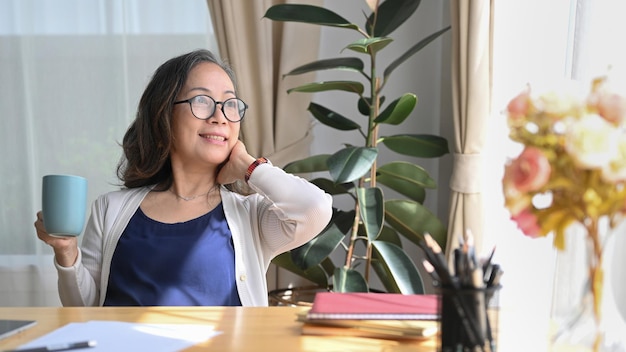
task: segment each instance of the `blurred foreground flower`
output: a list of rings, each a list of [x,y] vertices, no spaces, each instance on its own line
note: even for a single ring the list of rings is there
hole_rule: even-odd
[[[561,92],[551,92],[534,96],[529,88],[511,100],[507,107],[507,116],[511,139],[523,145],[523,151],[515,158],[506,164],[502,183],[506,206],[521,231],[529,237],[542,237],[552,233],[554,246],[560,250],[565,250],[566,229],[577,222],[585,228],[588,253],[588,269],[585,287],[591,298],[592,312],[596,327],[601,326],[601,305],[604,273],[602,268],[605,238],[622,220],[626,211],[626,98],[610,89],[607,78],[602,77],[593,80],[587,96],[581,97]],[[600,351],[604,336],[601,329],[597,328],[592,345],[594,351]],[[601,227],[601,222],[608,223],[607,232]],[[570,323],[568,329],[575,330]]]
[[[575,221],[587,227],[597,223],[600,217],[608,216],[614,225],[621,220],[625,211],[626,191],[626,98],[609,90],[606,77],[594,79],[588,96],[580,98],[565,93],[551,92],[536,96],[528,89],[512,99],[507,108],[507,113],[511,139],[524,145],[522,153],[507,163],[503,180],[503,188],[507,207],[523,232],[531,237],[544,236],[554,232],[554,244],[559,249],[564,249],[564,230]],[[550,195],[551,204],[536,204],[536,195]]]

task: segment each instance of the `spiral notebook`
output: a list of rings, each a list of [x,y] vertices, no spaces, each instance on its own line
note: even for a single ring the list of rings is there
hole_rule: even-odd
[[[35,325],[37,321],[31,320],[16,320],[0,319],[0,339],[8,337],[26,329]]]

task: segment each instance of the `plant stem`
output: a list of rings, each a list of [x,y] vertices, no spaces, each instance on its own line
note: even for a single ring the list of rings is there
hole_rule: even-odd
[[[380,110],[380,101],[379,94],[380,80],[376,75],[376,53],[370,50],[370,90],[371,94],[370,101],[370,112],[368,120],[366,143],[368,147],[377,147],[378,126],[374,121],[378,115]],[[348,249],[346,255],[345,267],[351,267],[354,256],[354,249],[358,236],[358,231],[361,220],[360,213],[360,206],[357,198],[355,205],[355,216],[351,231]],[[369,278],[371,262],[372,245],[368,235],[366,242],[366,260],[364,276],[365,281],[369,283]],[[376,187],[376,180],[377,160],[374,160],[370,172],[370,176],[369,187]],[[364,187],[365,183],[365,177],[361,177],[358,183],[358,187]]]
[[[354,248],[356,244],[356,241],[358,237],[358,231],[360,220],[360,206],[358,200],[355,203],[355,216],[352,227],[351,232],[351,236],[350,236],[348,249],[346,254],[345,267],[351,267],[352,259],[354,255]],[[359,187],[361,187],[363,182],[361,178],[359,181]]]
[[[376,75],[376,56],[374,52],[370,52],[371,64],[371,75],[372,79],[370,81],[371,102],[368,131],[370,129],[369,138],[367,142],[370,147],[377,147],[378,131],[378,125],[374,121],[379,114],[380,106],[379,90],[378,89],[381,80]],[[369,282],[369,275],[372,258],[372,244],[368,235],[366,250],[366,257],[365,280]],[[370,187],[376,187],[377,157],[373,163],[370,170]]]

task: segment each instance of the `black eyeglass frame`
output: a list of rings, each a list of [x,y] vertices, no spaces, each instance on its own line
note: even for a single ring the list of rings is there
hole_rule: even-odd
[[[194,117],[201,120],[207,120],[212,117],[215,113],[218,104],[222,105],[220,109],[227,120],[231,122],[239,122],[244,119],[245,113],[249,106],[241,99],[236,97],[227,99],[223,101],[217,101],[213,98],[207,95],[199,94],[188,99],[174,102],[173,105],[181,104],[184,103],[188,103],[191,111]],[[193,109],[192,104],[192,100],[200,96],[206,97],[214,102],[214,110],[205,118],[201,118],[196,115]],[[224,110],[224,104],[231,100],[236,100],[241,101],[244,105],[243,112],[240,116],[239,120],[231,120],[227,115]]]

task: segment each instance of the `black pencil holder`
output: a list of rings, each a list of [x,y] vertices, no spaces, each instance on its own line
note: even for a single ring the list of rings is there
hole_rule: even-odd
[[[485,288],[456,288],[443,286],[437,288],[440,296],[439,302],[440,328],[439,344],[438,351],[443,352],[491,352],[495,351],[496,342],[492,334],[492,323],[489,319],[488,307],[491,297],[499,290],[500,286]]]

